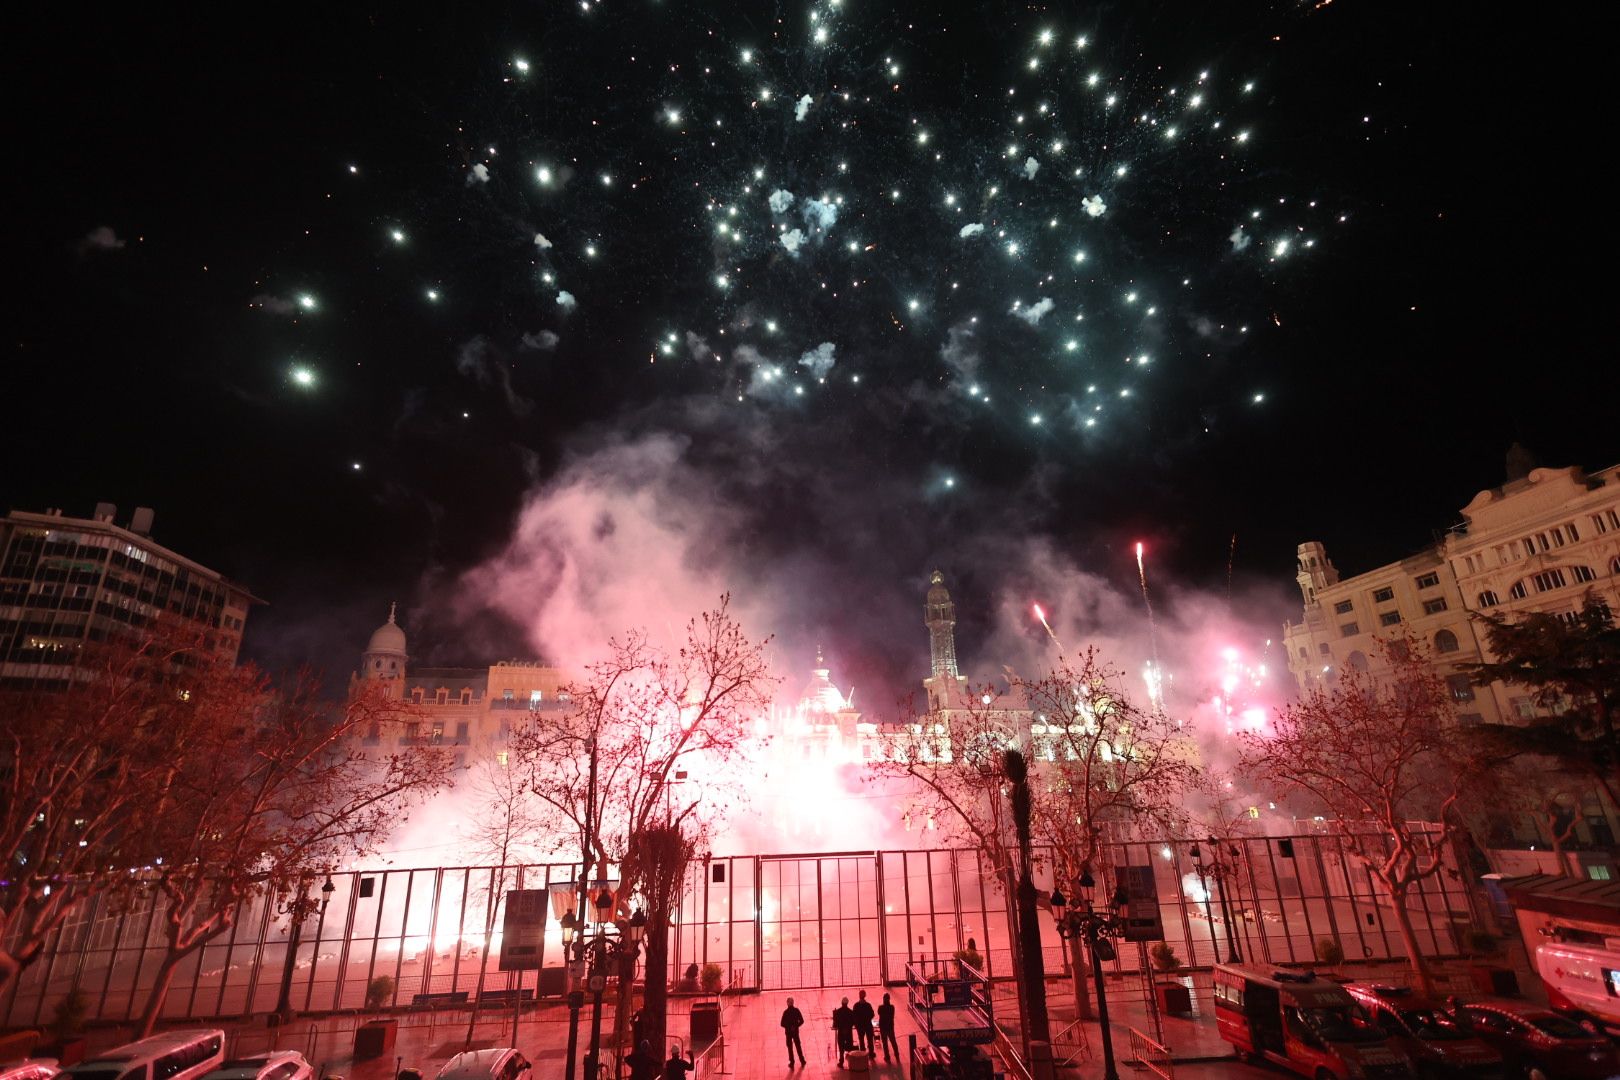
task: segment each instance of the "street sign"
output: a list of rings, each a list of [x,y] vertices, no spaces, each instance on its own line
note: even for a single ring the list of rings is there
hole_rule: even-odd
[[[1120,913],[1125,922],[1123,937],[1128,941],[1144,942],[1164,940],[1164,933],[1157,889],[1152,865],[1119,867],[1117,876],[1118,882],[1125,890],[1127,903]]]
[[[512,890],[507,893],[498,971],[518,971],[541,968],[541,953],[546,920],[547,890]]]

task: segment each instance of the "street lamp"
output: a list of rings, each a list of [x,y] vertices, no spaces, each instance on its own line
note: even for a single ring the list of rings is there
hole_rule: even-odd
[[[597,1073],[600,1049],[603,996],[610,964],[628,961],[633,965],[645,933],[647,918],[639,909],[622,923],[614,924],[609,921],[615,902],[614,894],[604,885],[590,903],[595,909],[594,928],[588,932],[580,919],[570,912],[561,921],[565,957],[572,948],[571,973],[575,979],[589,971],[587,985],[592,995],[593,1012],[590,1042],[585,1061],[585,1077],[593,1080]],[[564,1080],[573,1080],[579,1012],[583,1004],[583,994],[576,990],[569,994],[570,1024]]]
[[[276,1022],[284,1024],[291,1021],[293,1014],[291,1006],[291,989],[297,954],[301,942],[303,923],[313,914],[324,914],[336,889],[329,872],[320,889],[321,896],[319,901],[309,895],[314,875],[301,876],[294,897],[277,903],[277,913],[289,917],[290,923],[287,949],[275,1013]]]
[[[1209,879],[1214,878],[1220,888],[1220,900],[1227,943],[1227,963],[1237,963],[1242,961],[1235,939],[1235,926],[1227,896],[1226,879],[1235,869],[1235,865],[1230,867],[1222,863],[1218,841],[1212,837],[1205,840],[1211,852],[1211,861],[1209,865],[1204,864],[1201,848],[1195,841],[1189,852],[1204,892],[1204,902],[1212,939],[1218,955],[1218,950],[1210,902]],[[1234,860],[1238,853],[1234,845],[1230,850]]]
[[[1105,1068],[1104,1080],[1120,1080],[1114,1059],[1103,969],[1103,961],[1115,959],[1115,949],[1110,939],[1122,935],[1127,922],[1128,894],[1122,884],[1116,889],[1107,912],[1094,910],[1090,897],[1095,884],[1089,869],[1085,869],[1077,883],[1082,893],[1079,910],[1067,911],[1067,902],[1060,890],[1054,889],[1050,901],[1059,936],[1066,940],[1078,937],[1085,941],[1090,954]]]

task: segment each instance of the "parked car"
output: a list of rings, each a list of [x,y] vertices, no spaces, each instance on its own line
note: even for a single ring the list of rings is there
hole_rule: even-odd
[[[1508,1080],[1516,1074],[1496,1048],[1456,1022],[1440,1002],[1421,996],[1410,988],[1364,983],[1348,983],[1345,988],[1370,1015],[1375,1025],[1412,1060],[1419,1076],[1438,1078],[1465,1077],[1477,1080]]]
[[[302,1054],[295,1051],[272,1051],[265,1053],[224,1061],[219,1067],[205,1076],[202,1080],[314,1080],[314,1069]]]
[[[527,1080],[524,1074],[530,1070],[532,1064],[515,1048],[490,1048],[459,1053],[450,1059],[438,1072],[435,1080]]]
[[[50,1080],[61,1072],[55,1059],[39,1058],[22,1060],[0,1064],[0,1080]]]
[[[173,1031],[121,1046],[73,1066],[62,1073],[69,1080],[197,1080],[223,1063],[224,1031],[216,1029]]]
[[[1516,1000],[1488,999],[1459,1005],[1453,1014],[1462,1024],[1497,1049],[1530,1080],[1610,1080],[1620,1073],[1620,1054],[1609,1040],[1542,1006]]]
[[[1219,1035],[1244,1058],[1268,1061],[1314,1080],[1391,1080],[1413,1076],[1410,1059],[1392,1043],[1344,987],[1308,972],[1293,972],[1260,965],[1220,964],[1215,967],[1214,999]]]

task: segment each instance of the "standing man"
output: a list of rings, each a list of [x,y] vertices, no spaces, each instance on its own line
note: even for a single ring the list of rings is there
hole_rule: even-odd
[[[803,1013],[795,1007],[793,999],[788,997],[780,1023],[784,1031],[790,1070],[794,1067],[794,1054],[796,1049],[799,1067],[804,1067],[806,1063],[800,1036],[800,1029],[804,1023]]]
[[[837,1068],[845,1069],[845,1055],[855,1048],[854,1035],[855,1022],[853,1012],[850,1008],[848,998],[843,997],[840,1006],[832,1012],[832,1025],[838,1050]]]
[[[689,1055],[685,1060],[681,1057],[679,1044],[672,1044],[669,1058],[664,1064],[664,1080],[685,1080],[686,1074],[695,1069],[695,1059]]]
[[[867,999],[866,990],[860,990],[856,1004],[852,1008],[856,1031],[859,1041],[859,1048],[867,1052],[870,1057],[874,1049],[873,1019],[875,1015],[873,1007]]]
[[[882,1003],[877,1008],[877,1017],[885,1064],[891,1063],[890,1050],[893,1049],[893,1057],[896,1061],[901,1057],[895,1034],[895,1007],[892,1003],[890,994],[884,993]]]

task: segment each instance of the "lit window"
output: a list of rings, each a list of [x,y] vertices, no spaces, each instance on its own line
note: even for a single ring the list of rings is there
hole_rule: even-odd
[[[1447,677],[1446,682],[1454,702],[1463,703],[1473,701],[1475,697],[1474,689],[1469,676],[1462,674],[1455,674]]]
[[[537,689],[531,691],[529,701],[531,710],[535,710],[539,709],[542,699],[542,691]]]

